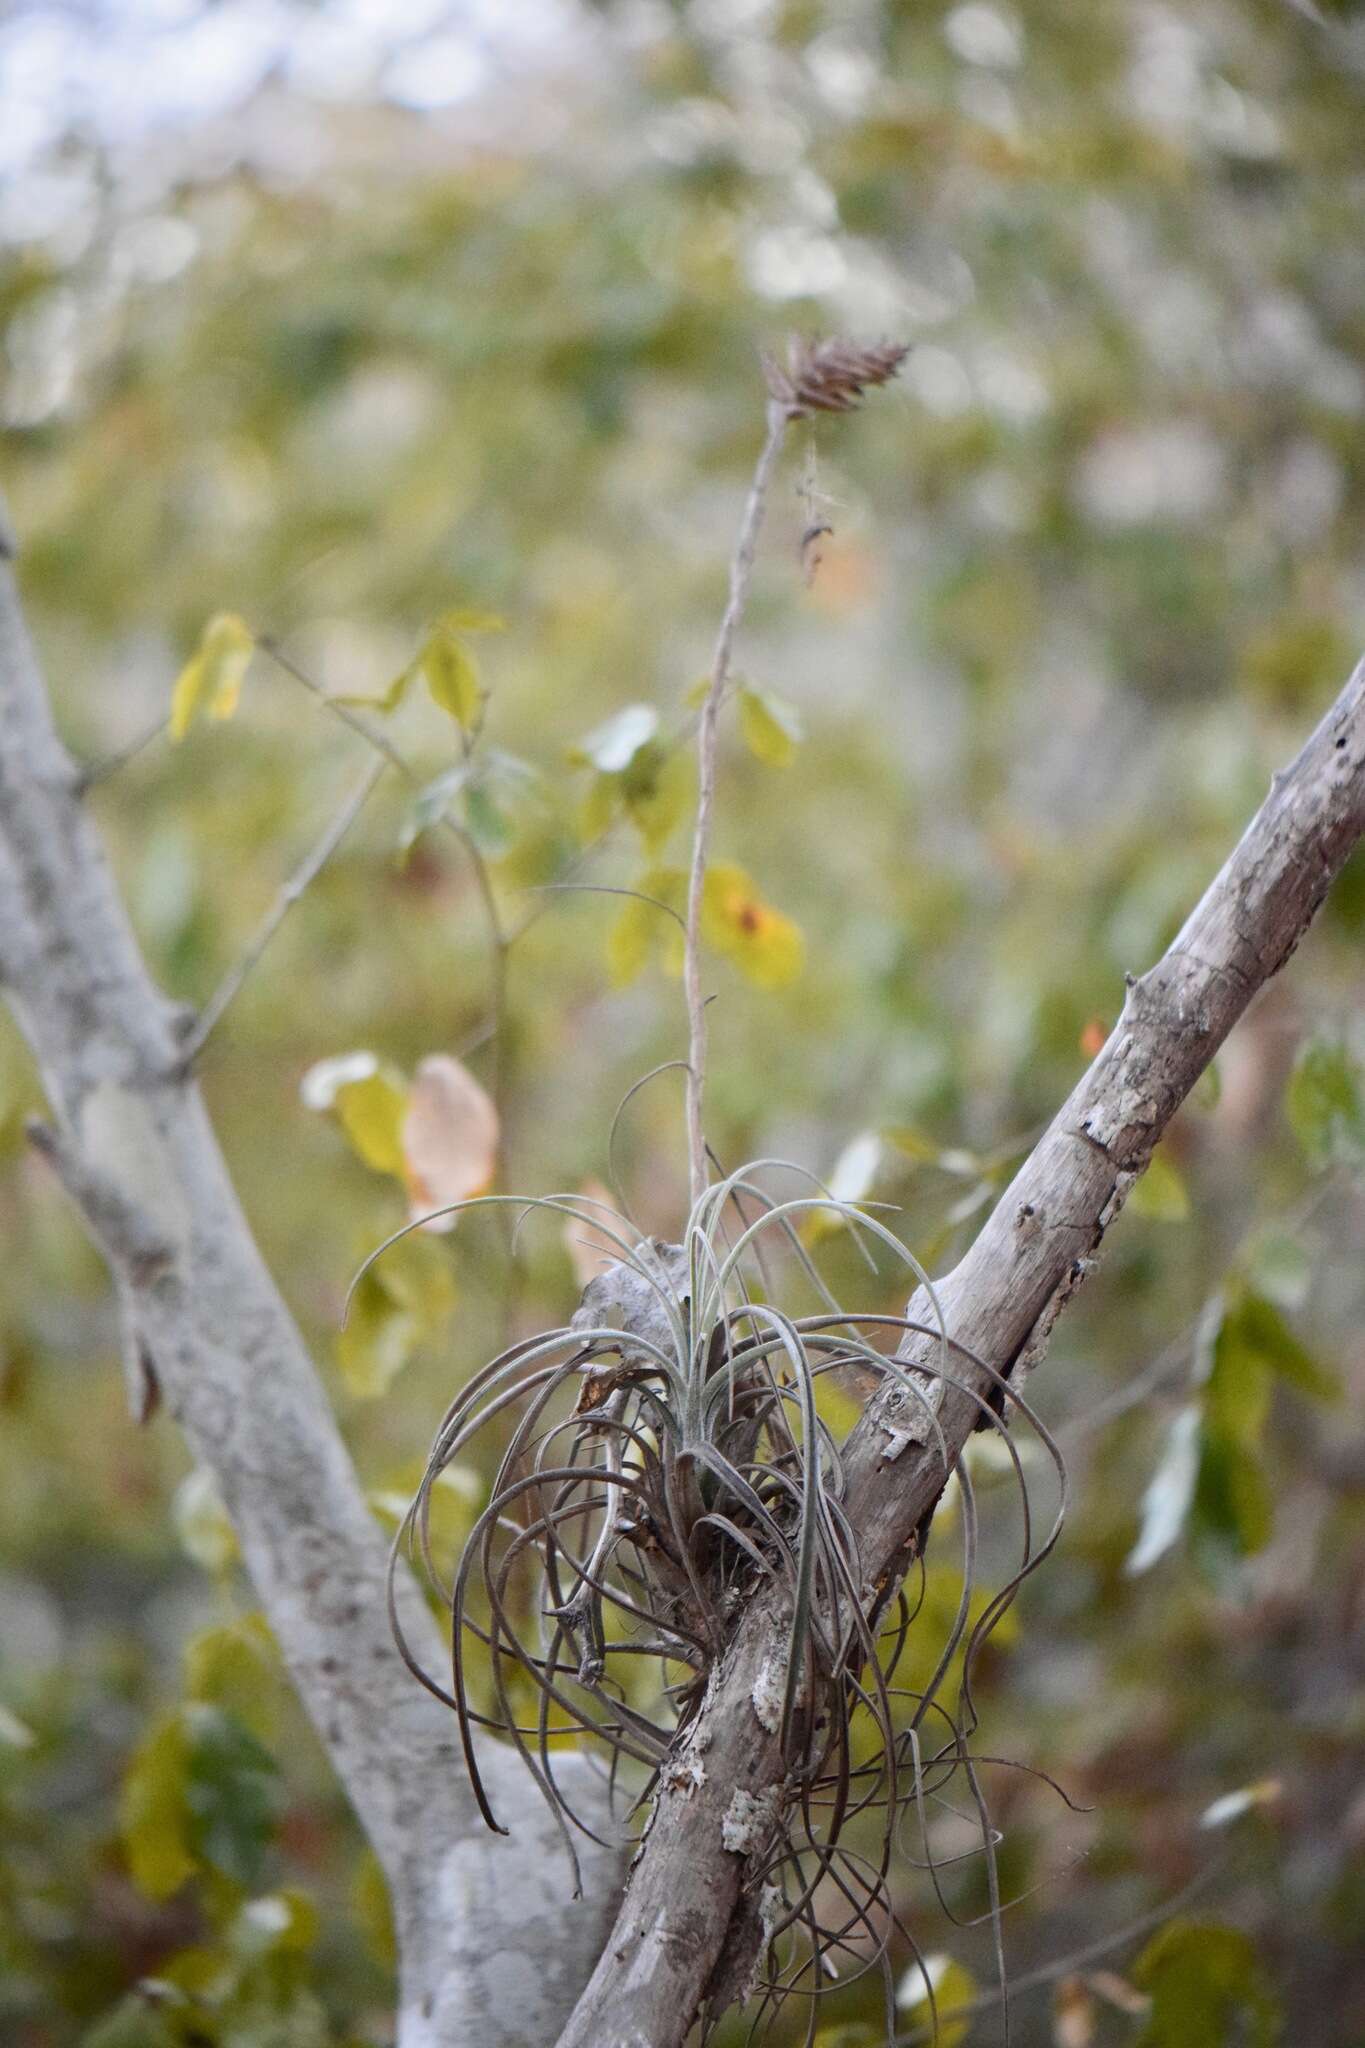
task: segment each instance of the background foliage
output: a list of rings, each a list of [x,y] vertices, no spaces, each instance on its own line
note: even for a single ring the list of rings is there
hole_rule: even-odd
[[[702,0],[593,10],[507,79],[446,110],[397,104],[379,82],[321,94],[281,64],[245,102],[131,141],[77,127],[14,177],[3,218],[4,464],[33,620],[71,745],[103,760],[157,726],[211,615],[238,616],[329,692],[377,699],[419,657],[428,683],[381,717],[434,799],[388,776],[208,1044],[203,1080],[249,1216],[326,1373],[378,1516],[399,1512],[449,1393],[510,1331],[563,1319],[577,1294],[569,1248],[538,1224],[512,1264],[495,1221],[411,1241],[338,1337],[339,1304],[357,1259],[406,1215],[387,1124],[306,1107],[299,1083],[317,1061],[364,1048],[396,1088],[432,1053],[462,1054],[502,1106],[501,1182],[535,1193],[606,1179],[609,1120],[630,1082],[682,1048],[681,1007],[659,928],[609,896],[535,893],[606,832],[581,877],[667,891],[692,790],[673,738],[706,659],[762,405],[755,346],[832,328],[914,342],[897,394],[793,440],[739,662],[755,693],[726,739],[718,849],[734,887],[714,904],[712,1137],[726,1161],[778,1151],[902,1208],[896,1226],[926,1261],[948,1265],[1117,1012],[1365,641],[1365,179],[1359,10],[1271,4],[928,5],[928,0]],[[1074,1464],[1076,1504],[1062,1551],[1019,1602],[980,1674],[987,1750],[1057,1776],[1083,1813],[1022,1771],[992,1772],[1018,1979],[1134,1924],[1125,1945],[1018,1993],[1018,2042],[1275,2041],[1282,2021],[1330,2048],[1364,2039],[1365,1826],[1361,972],[1365,865],[1354,863],[1285,982],[1260,1004],[1169,1139],[1032,1390]],[[9,1026],[0,1046],[6,1272],[0,1358],[0,2032],[30,2048],[383,2041],[393,1962],[376,1874],[279,1669],[214,1498],[168,1426],[126,1420],[106,1282],[71,1213],[20,1137],[37,1085]],[[92,791],[142,939],[166,988],[202,1004],[369,758],[365,744],[259,648],[232,719],[152,739]],[[667,1077],[633,1100],[618,1152],[641,1221],[675,1228],[684,1196],[679,1106]],[[990,1978],[988,1929],[950,1926],[907,1866],[901,1903],[949,2004]],[[442,804],[488,865],[511,946],[499,1068],[488,1035],[494,962],[469,847],[431,821]],[[508,630],[431,657],[432,627],[455,608],[500,613]],[[838,1234],[822,1256],[867,1307],[899,1307],[897,1276],[862,1279]],[[879,2039],[867,1986],[830,2000],[829,2040]],[[949,1896],[966,1922],[986,1909],[980,1859],[963,1860]],[[16,107],[33,57],[21,10],[4,29]],[[483,1500],[475,1464],[446,1493],[452,1535]],[[798,542],[814,518],[833,525],[808,583]],[[1211,1873],[1153,1940],[1143,1916]],[[948,1540],[929,1587],[950,1612],[957,1599]],[[944,2039],[1000,2040],[989,2008]],[[780,916],[755,954],[748,902]]]

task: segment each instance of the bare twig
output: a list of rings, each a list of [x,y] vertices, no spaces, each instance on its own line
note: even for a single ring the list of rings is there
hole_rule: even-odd
[[[345,837],[387,767],[381,759],[371,764],[309,853],[282,886],[237,962],[226,973],[185,1041],[184,1058],[190,1064],[198,1057],[219,1022],[258,964],[287,915],[311,885]]]
[[[81,792],[88,791],[111,778],[140,755],[168,729],[169,717],[163,714],[132,739],[118,748],[85,764],[78,772],[77,785]]]
[[[695,1205],[707,1182],[707,1163],[703,1121],[707,1036],[706,1006],[701,987],[700,926],[715,790],[718,719],[729,677],[734,638],[744,610],[769,488],[777,465],[790,415],[789,406],[774,396],[767,407],[767,431],[750,486],[730,567],[729,594],[714,650],[709,684],[698,727],[698,796],[687,904],[684,967],[684,986],[689,1032],[689,1066],[685,1085],[690,1194]]]
[[[501,1123],[505,1122],[507,1078],[504,1033],[509,954],[519,932],[509,932],[504,922],[488,863],[473,836],[447,808],[436,819],[458,843],[469,864],[479,898],[489,946],[489,1023],[469,1040],[466,1051],[487,1044],[491,1047],[491,1092]],[[422,778],[388,735],[324,688],[285,651],[273,634],[257,635],[257,644],[280,668],[391,765],[414,793],[422,789]],[[466,735],[461,738],[466,757],[473,741]]]

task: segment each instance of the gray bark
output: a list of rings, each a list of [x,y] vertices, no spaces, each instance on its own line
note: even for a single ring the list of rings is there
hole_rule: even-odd
[[[452,1716],[413,1682],[394,1650],[385,1610],[386,1543],[370,1512],[311,1362],[244,1219],[182,1049],[194,1020],[165,1000],[147,975],[95,829],[81,806],[78,772],[57,737],[20,609],[2,510],[0,514],[0,982],[41,1068],[56,1127],[36,1135],[107,1258],[119,1297],[130,1390],[139,1413],[155,1387],[201,1461],[216,1473],[263,1611],[391,1886],[401,1959],[400,2048],[477,2040],[483,2048],[536,2048],[553,2038],[597,1954],[619,1880],[618,1859],[583,1843],[585,1899],[574,1904],[555,1824],[518,1761],[490,1746],[486,1771],[511,1839],[487,1835],[476,1813],[452,1741]],[[435,1626],[406,1573],[399,1593],[408,1640],[433,1670],[442,1656]],[[592,1807],[594,1785],[580,1784],[576,1795]]]
[[[961,1263],[937,1287],[951,1336],[1015,1383],[1042,1356],[1059,1313],[1090,1271],[1100,1242],[1167,1125],[1254,996],[1289,958],[1365,826],[1365,665],[1363,661],[1297,759],[1279,776],[1240,842],[1163,958],[1127,991],[1121,1015],[1108,1041],[1021,1169]],[[754,1687],[786,1630],[770,1596],[755,1593],[684,1747],[706,1760],[703,1781],[681,1769],[664,1773],[651,1827],[615,1927],[558,2048],[678,2048],[709,1990],[734,1983],[757,1944],[742,1855],[726,1847],[723,1822],[737,1787],[758,1799],[780,1798],[784,1771],[779,1746],[754,1709]],[[858,1536],[867,1611],[877,1614],[899,1584],[946,1481],[940,1446],[906,1441],[925,1432],[907,1395],[887,1386],[869,1404],[845,1447],[846,1511]],[[948,1389],[937,1414],[952,1465],[981,1412],[970,1393]],[[911,1363],[933,1363],[937,1340],[911,1340],[902,1351]],[[993,1386],[956,1356],[955,1372],[987,1398]],[[932,1309],[921,1293],[910,1303],[909,1317],[933,1325]]]

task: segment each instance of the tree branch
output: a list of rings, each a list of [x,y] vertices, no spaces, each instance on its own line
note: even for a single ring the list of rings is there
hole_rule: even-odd
[[[9,564],[14,551],[0,515],[0,981],[42,1069],[57,1128],[36,1134],[113,1270],[140,1410],[154,1384],[200,1460],[215,1470],[259,1597],[296,1684],[391,1884],[400,1949],[400,2048],[477,2039],[486,2048],[551,2039],[600,1944],[605,1906],[617,1885],[617,1859],[583,1845],[589,1899],[570,1905],[553,1822],[519,1764],[506,1752],[489,1755],[496,1796],[515,1830],[510,1842],[485,1835],[458,1770],[448,1714],[410,1681],[390,1637],[386,1606],[387,1545],[369,1509],[311,1362],[244,1221],[196,1087],[186,1073],[182,1015],[148,979],[95,829],[79,803],[80,777],[55,733]],[[405,1629],[424,1657],[440,1661],[439,1636],[415,1585],[405,1573],[397,1589]],[[591,1805],[595,1788],[584,1762],[577,1797]]]
[[[1129,981],[1123,1011],[1105,1046],[1021,1168],[971,1248],[937,1288],[952,1339],[1016,1385],[1041,1357],[1062,1309],[1090,1271],[1102,1238],[1172,1117],[1256,994],[1289,958],[1365,826],[1365,665],[1363,661],[1291,767],[1273,778],[1271,790],[1240,842],[1163,958],[1143,978]],[[785,1768],[778,1737],[758,1718],[753,1691],[785,1628],[769,1593],[755,1592],[682,1744],[705,1770],[663,1772],[650,1830],[602,1958],[559,2042],[561,2048],[679,2048],[712,1985],[732,1983],[735,1951],[757,1952],[744,1859],[724,1847],[723,1821],[737,1788],[759,1799],[783,1798]],[[858,1537],[864,1602],[875,1622],[922,1543],[952,1463],[965,1445],[994,1383],[956,1353],[960,1386],[924,1379],[947,1450],[946,1464],[921,1408],[890,1378],[870,1402],[844,1448],[845,1512]],[[902,1353],[910,1367],[934,1361],[937,1338],[907,1341]],[[921,1289],[907,1314],[932,1328],[936,1321]]]
[[[730,565],[728,598],[714,649],[710,679],[700,716],[698,742],[698,794],[686,913],[684,960],[684,984],[689,1033],[689,1054],[686,1075],[686,1106],[690,1199],[695,1205],[704,1191],[708,1176],[703,1115],[707,1050],[706,1004],[701,985],[701,917],[715,792],[718,720],[729,679],[734,639],[744,612],[766,501],[790,419],[787,406],[774,399],[768,404],[765,440],[754,471]]]
[[[182,1056],[188,1065],[193,1062],[263,956],[288,913],[302,897],[345,837],[387,767],[382,759],[372,763],[307,855],[283,884],[244,951],[223,978],[185,1040]]]

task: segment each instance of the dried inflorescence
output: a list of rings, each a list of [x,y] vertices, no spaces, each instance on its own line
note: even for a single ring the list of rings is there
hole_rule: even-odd
[[[916,1836],[911,1853],[942,1901],[935,1824],[959,1780],[980,1823],[980,1850],[994,1872],[994,1842],[972,1754],[972,1660],[1023,1579],[1053,1546],[1061,1520],[1035,1545],[1021,1460],[1005,1418],[1026,1421],[1061,1468],[1053,1444],[1020,1397],[976,1360],[996,1396],[970,1395],[1002,1445],[1023,1499],[1023,1559],[1006,1586],[986,1603],[974,1598],[977,1510],[967,1463],[948,1459],[935,1412],[944,1386],[964,1387],[963,1352],[939,1321],[935,1366],[910,1370],[887,1351],[927,1326],[904,1316],[847,1312],[829,1295],[803,1246],[799,1227],[815,1212],[835,1213],[865,1241],[902,1259],[934,1298],[925,1274],[880,1220],[819,1192],[779,1202],[764,1187],[781,1162],[760,1162],[703,1191],[680,1246],[641,1238],[614,1214],[569,1195],[525,1205],[570,1214],[620,1259],[589,1286],[571,1323],[511,1347],[466,1383],[441,1424],[420,1489],[396,1545],[421,1556],[451,1620],[449,1683],[408,1663],[456,1715],[467,1768],[486,1823],[499,1827],[480,1776],[475,1731],[493,1729],[513,1743],[557,1815],[571,1859],[574,1828],[598,1839],[561,1793],[555,1765],[567,1731],[600,1753],[613,1794],[638,1811],[661,1777],[706,1771],[683,1743],[738,1615],[761,1584],[776,1583],[791,1624],[755,1688],[754,1714],[786,1749],[788,1799],[749,1840],[746,1882],[764,1906],[764,1956],[756,1982],[768,2001],[818,1991],[845,1966],[884,1969],[897,1930],[888,1881],[903,1824]],[[867,1615],[856,1537],[844,1512],[839,1433],[827,1418],[830,1374],[869,1385],[895,1380],[960,1488],[963,1558],[957,1614],[925,1648],[925,1564],[885,1617]],[[505,1438],[489,1499],[446,1582],[431,1555],[431,1493],[442,1472],[487,1428]],[[769,1249],[791,1254],[821,1308],[798,1317],[774,1304]],[[913,1636],[920,1683],[909,1688],[895,1678]]]
[[[867,390],[890,382],[909,352],[908,345],[892,342],[859,345],[837,337],[821,342],[791,341],[785,366],[767,354],[762,361],[770,394],[792,419],[815,412],[846,413],[856,409]]]

